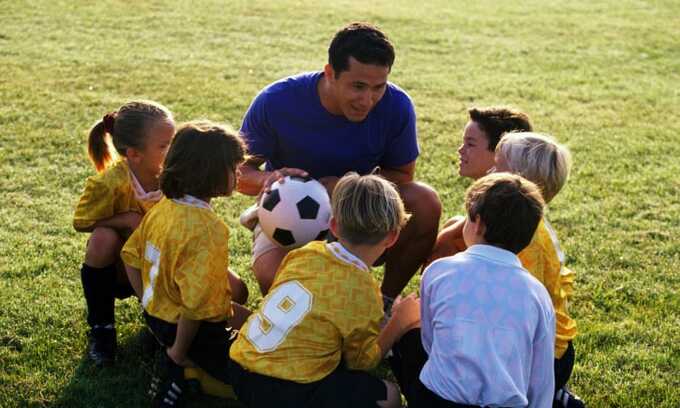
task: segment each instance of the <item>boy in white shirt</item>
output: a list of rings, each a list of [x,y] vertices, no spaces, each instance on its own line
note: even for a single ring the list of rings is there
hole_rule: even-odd
[[[407,333],[393,349],[392,368],[411,407],[551,407],[554,393],[553,363],[554,359],[555,315],[549,296],[542,284],[525,270],[516,255],[530,242],[543,213],[544,203],[539,190],[534,184],[518,176],[505,173],[496,173],[479,179],[466,192],[467,219],[462,233],[468,249],[451,257],[441,258],[427,268],[422,279],[420,304],[412,297],[397,303],[393,313],[406,314],[420,313],[422,329],[415,329]]]

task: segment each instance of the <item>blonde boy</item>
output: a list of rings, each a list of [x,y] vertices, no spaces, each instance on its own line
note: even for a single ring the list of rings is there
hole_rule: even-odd
[[[232,360],[232,383],[238,398],[251,408],[266,407],[327,407],[400,406],[399,392],[394,384],[377,378],[364,371],[376,366],[398,337],[412,327],[407,319],[391,319],[381,332],[379,323],[383,317],[383,307],[379,285],[371,274],[370,266],[384,251],[395,243],[408,217],[398,193],[391,183],[375,175],[361,176],[353,173],[341,178],[333,193],[330,229],[339,241],[330,243],[316,241],[289,253],[282,262],[270,291],[257,311],[246,321],[230,352]]]
[[[556,233],[544,215],[531,242],[518,256],[525,268],[545,286],[552,300],[556,316],[555,360],[554,364],[556,393],[555,398],[559,405],[568,408],[579,408],[584,406],[583,401],[567,389],[566,385],[572,372],[575,358],[575,352],[572,341],[577,334],[576,321],[568,314],[568,299],[573,293],[574,273],[563,265],[565,260]],[[549,136],[530,132],[508,133],[501,140],[496,148],[495,163],[496,171],[505,171],[520,175],[538,185],[547,204],[555,197],[567,182],[572,162],[569,150]]]

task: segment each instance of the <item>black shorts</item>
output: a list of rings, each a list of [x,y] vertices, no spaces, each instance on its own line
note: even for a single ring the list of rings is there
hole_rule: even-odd
[[[229,366],[231,362],[229,358],[229,349],[235,337],[226,326],[226,322],[207,322],[203,321],[200,326],[192,342],[187,355],[194,363],[213,377],[227,384],[231,383],[229,376]],[[145,319],[149,328],[161,345],[169,348],[174,343],[178,325],[151,316],[144,312]]]
[[[239,400],[251,408],[301,408],[305,407],[324,408],[360,408],[377,407],[376,401],[387,400],[387,388],[382,380],[364,371],[348,370],[341,365],[333,372],[321,380],[310,383],[299,383],[275,378],[247,371],[236,363],[232,361],[231,370],[232,385]]]
[[[405,334],[392,349],[392,356],[389,358],[389,362],[402,391],[408,402],[408,408],[472,408],[477,406],[456,403],[445,399],[439,396],[427,388],[419,379],[420,372],[427,361],[428,357],[421,343],[421,334],[420,329],[413,329]]]
[[[556,391],[564,387],[567,383],[571,375],[573,369],[575,358],[575,351],[573,345],[571,341],[569,341],[567,349],[564,354],[560,359],[555,359],[554,363],[555,381],[555,389]]]

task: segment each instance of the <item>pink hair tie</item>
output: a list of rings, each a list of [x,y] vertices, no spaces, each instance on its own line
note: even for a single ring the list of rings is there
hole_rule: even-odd
[[[104,128],[106,132],[112,135],[113,133],[116,115],[116,112],[110,112],[112,113],[107,113],[103,118],[103,122]]]

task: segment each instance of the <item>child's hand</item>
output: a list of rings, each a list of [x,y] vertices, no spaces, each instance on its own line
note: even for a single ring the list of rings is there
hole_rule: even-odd
[[[167,354],[174,363],[182,367],[194,367],[195,365],[187,356],[179,353],[174,345],[166,349]]]
[[[143,217],[142,215],[138,213],[133,211],[128,212],[120,214],[123,218],[123,222],[129,229],[130,232],[134,231],[138,226],[140,224]]]
[[[420,326],[420,300],[413,293],[404,298],[398,296],[395,300],[392,307],[392,319],[395,319],[402,333],[404,333],[412,329]]]

